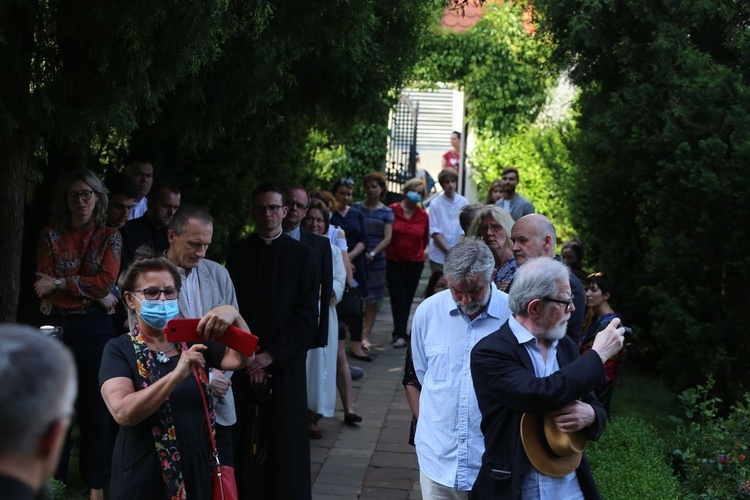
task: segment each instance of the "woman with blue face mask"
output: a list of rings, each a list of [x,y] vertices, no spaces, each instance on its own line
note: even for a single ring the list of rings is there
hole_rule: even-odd
[[[425,194],[425,185],[423,179],[415,178],[406,182],[403,189],[404,199],[389,206],[394,214],[391,243],[385,250],[386,262],[386,279],[390,296],[394,328],[392,334],[394,347],[399,348],[404,347],[408,344],[407,325],[410,310],[424,265],[425,257],[425,248],[429,241],[429,219],[427,213],[419,206]]]
[[[177,316],[181,279],[175,266],[165,257],[148,257],[137,259],[120,278],[120,285],[126,305],[137,320],[133,331],[111,340],[105,348],[99,375],[102,396],[119,427],[112,460],[110,491],[112,499],[144,499],[163,500],[176,498],[211,499],[210,454],[203,403],[204,395],[214,425],[213,399],[209,395],[207,369],[211,367],[235,371],[247,365],[250,358],[207,338],[205,343],[186,344],[167,341],[164,328],[169,320]]]

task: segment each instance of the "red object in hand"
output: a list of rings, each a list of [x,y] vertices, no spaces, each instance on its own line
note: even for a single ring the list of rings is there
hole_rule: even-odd
[[[230,324],[227,329],[222,335],[215,339],[215,341],[235,350],[248,357],[252,356],[257,350],[259,338],[258,337]],[[164,330],[168,341],[173,342],[195,342],[202,343],[206,341],[197,334],[197,327],[200,319],[194,318],[179,318],[170,320]]]

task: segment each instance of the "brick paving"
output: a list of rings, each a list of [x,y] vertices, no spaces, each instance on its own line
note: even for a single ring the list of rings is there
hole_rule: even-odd
[[[356,427],[344,425],[340,399],[334,418],[323,418],[317,423],[323,434],[323,439],[310,441],[313,500],[421,500],[416,453],[408,441],[411,414],[401,383],[403,372],[405,349],[394,349],[391,345],[392,320],[389,300],[387,294],[379,309],[371,337],[373,362],[369,363],[349,358],[350,363],[366,370],[363,378],[353,382],[356,413],[363,417],[363,421]],[[421,299],[429,272],[427,265],[413,305],[412,312]]]

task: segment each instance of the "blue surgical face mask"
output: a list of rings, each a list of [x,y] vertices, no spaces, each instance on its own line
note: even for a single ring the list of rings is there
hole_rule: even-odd
[[[147,324],[156,329],[160,330],[165,328],[168,321],[176,317],[179,313],[178,299],[168,300],[152,300],[146,299],[142,300],[137,297],[135,297],[142,305],[139,315]]]
[[[406,193],[406,198],[410,200],[412,202],[416,204],[422,201],[422,197],[419,193],[412,191],[410,191]]]

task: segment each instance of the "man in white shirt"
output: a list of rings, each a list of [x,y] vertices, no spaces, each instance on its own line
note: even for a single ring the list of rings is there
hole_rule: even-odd
[[[467,499],[480,468],[484,444],[480,426],[481,418],[470,374],[470,352],[474,345],[481,339],[495,331],[511,316],[506,294],[497,290],[491,278],[494,268],[494,256],[482,241],[472,238],[459,243],[448,254],[443,268],[449,289],[424,300],[416,310],[412,326],[412,350],[415,370],[422,387],[420,395],[418,421],[415,443],[420,469],[422,496],[425,500],[448,499]]]
[[[226,269],[221,265],[205,258],[206,252],[212,241],[213,229],[213,219],[204,209],[191,205],[185,205],[178,210],[170,221],[167,234],[169,246],[165,256],[177,266],[182,282],[178,303],[181,317],[188,318],[201,318],[199,329],[203,327],[223,331],[231,324],[249,332],[249,327],[239,313],[234,286]],[[235,407],[230,378],[232,373],[211,368],[209,375],[210,387],[216,412],[216,440],[221,462],[229,466],[233,465],[231,433],[236,420]]]
[[[124,173],[133,179],[136,184],[138,189],[135,204],[132,208],[128,221],[143,216],[148,209],[147,204],[147,196],[152,186],[154,170],[150,159],[146,157],[140,157],[132,156],[126,162]]]
[[[441,171],[438,177],[438,181],[444,191],[430,203],[429,212],[429,222],[431,238],[429,246],[429,260],[431,272],[442,269],[446,254],[449,250],[463,239],[464,233],[459,222],[459,213],[462,207],[468,204],[468,200],[457,192],[458,175],[455,170],[449,168]]]

